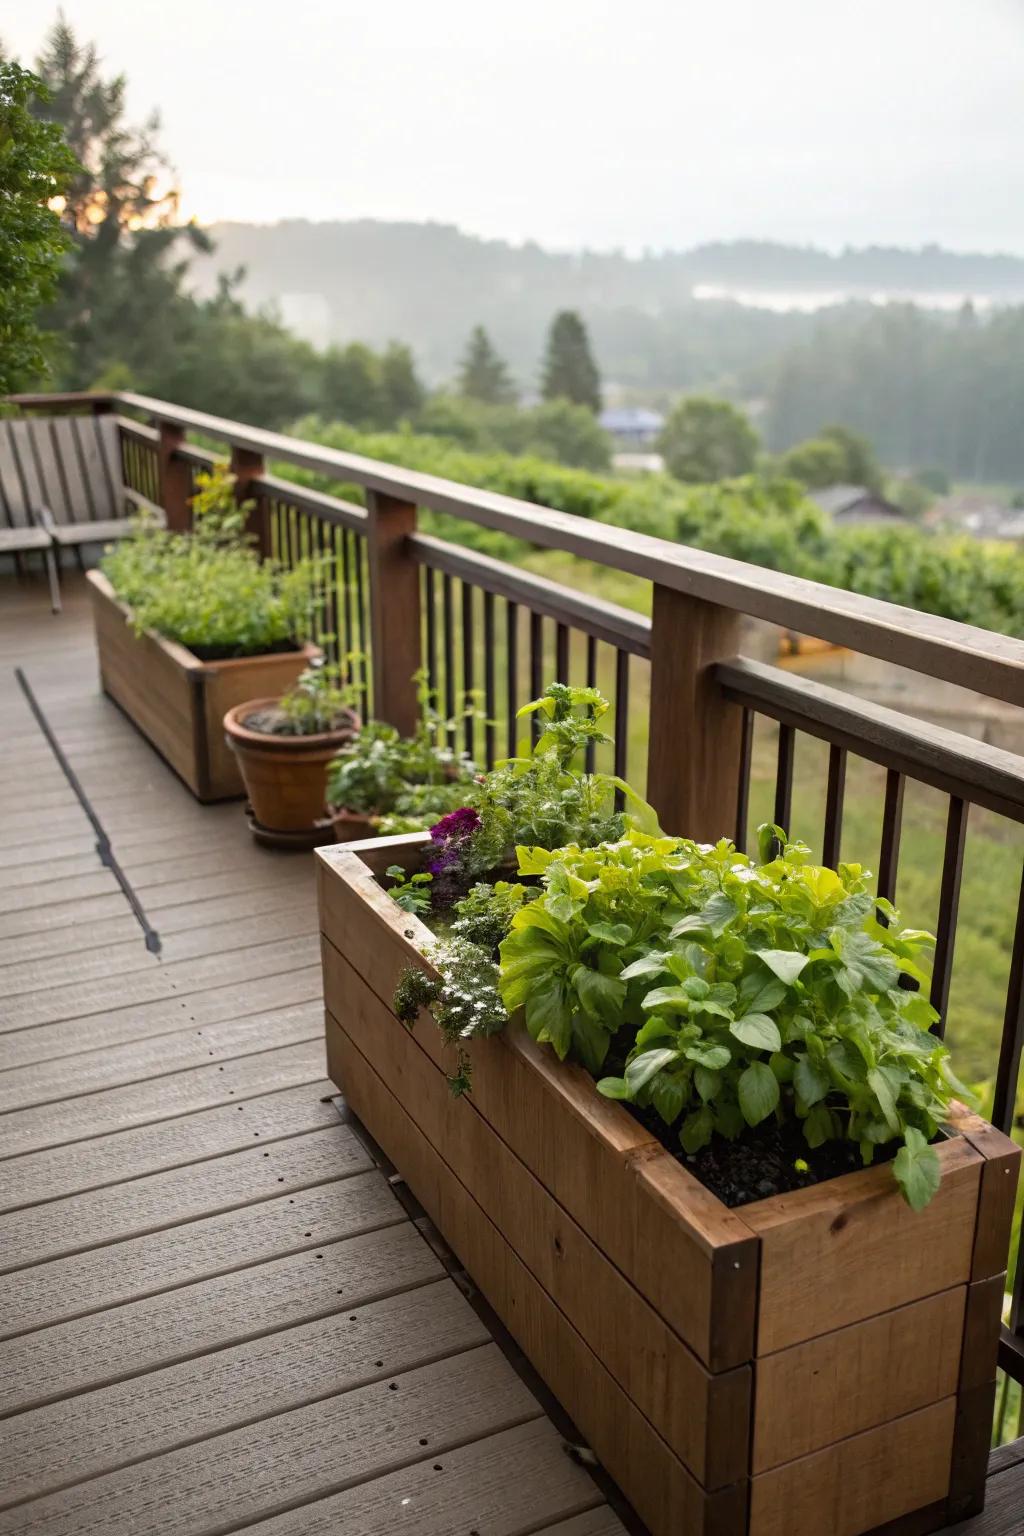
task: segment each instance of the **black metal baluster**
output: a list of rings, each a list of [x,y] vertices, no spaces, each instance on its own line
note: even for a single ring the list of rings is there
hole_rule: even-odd
[[[341,534],[341,571],[344,624],[344,648],[347,655],[356,651],[352,612],[352,581],[351,558],[354,551],[352,547],[356,537],[350,529],[344,528]]]
[[[518,680],[518,604],[508,601],[506,605],[506,620],[507,752],[508,756],[515,756],[517,748],[517,716],[519,685]]]
[[[1024,1037],[1024,871],[1022,877],[1011,960],[991,1122],[1008,1135],[1013,1124]]]
[[[437,702],[439,695],[437,622],[436,609],[436,582],[434,569],[428,566],[424,568],[424,598],[426,629],[426,648],[427,682],[433,702]]]
[[[586,646],[586,687],[595,689],[597,685],[597,641],[594,636],[588,635]],[[594,774],[596,767],[596,743],[589,741],[585,749],[585,771],[589,774]]]
[[[444,706],[446,719],[449,723],[447,734],[448,744],[453,750],[456,744],[454,721],[456,705],[455,684],[454,631],[453,598],[453,582],[451,576],[445,572],[442,579],[442,610],[444,669]]]
[[[529,628],[530,646],[530,678],[531,700],[538,698],[543,690],[543,619],[539,613],[531,611]],[[535,711],[530,717],[530,730],[531,740],[535,746],[540,734],[540,715]]]
[[[822,857],[823,864],[831,868],[837,867],[840,857],[847,760],[847,749],[831,744],[829,754],[829,760]]]
[[[616,652],[615,695],[614,774],[624,780],[627,778],[629,718],[629,652],[617,647]],[[624,803],[624,796],[621,790],[615,790],[615,809],[621,810]]]
[[[560,623],[556,624],[556,680],[565,684],[569,684],[569,630],[565,624]]]
[[[739,776],[735,838],[735,845],[738,851],[746,853],[749,816],[749,809],[754,721],[754,713],[751,709],[744,707],[742,713]]]
[[[474,590],[471,584],[463,579],[461,583],[463,688],[464,740],[466,753],[472,758],[475,750],[474,709],[475,675]]]
[[[356,612],[358,628],[358,643],[356,648],[363,658],[359,665],[364,719],[369,717],[370,680],[374,663],[368,638],[368,627],[366,607],[366,583],[364,577],[364,564],[366,557],[365,537],[358,536],[354,547],[355,561]]]
[[[789,835],[791,831],[792,798],[795,746],[795,728],[782,722],[779,727],[778,753],[774,813],[774,823]]]
[[[932,1030],[940,1037],[944,1035],[951,977],[969,805],[958,797],[950,796],[936,936],[936,946],[930,1000],[940,1016]]]
[[[484,726],[486,767],[490,769],[495,761],[496,749],[496,705],[494,595],[489,591],[484,591],[483,596],[484,693],[485,722]]]
[[[877,895],[891,902],[895,902],[901,835],[905,782],[904,776],[895,769],[887,769],[877,887]],[[887,919],[880,915],[880,922],[886,923]]]

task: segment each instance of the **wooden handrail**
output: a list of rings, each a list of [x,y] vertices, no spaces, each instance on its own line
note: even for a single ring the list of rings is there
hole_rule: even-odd
[[[689,597],[858,651],[1014,704],[1024,704],[1024,641],[806,579],[774,572],[734,559],[414,471],[129,392],[90,396],[14,396],[12,402],[31,408],[70,401],[139,412],[166,429],[199,432],[226,442],[233,450],[287,462],[398,501],[450,514],[546,548],[554,548],[637,576]]]

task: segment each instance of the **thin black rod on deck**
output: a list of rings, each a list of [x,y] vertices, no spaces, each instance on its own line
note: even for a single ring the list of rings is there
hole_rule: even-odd
[[[779,729],[778,752],[774,814],[775,824],[784,830],[787,834],[791,833],[792,796],[795,749],[795,730],[792,725],[780,724]]]
[[[834,745],[830,746],[823,842],[822,863],[833,869],[838,865],[840,857],[847,760],[847,753],[845,748]]]
[[[14,667],[14,674],[35,719],[68,783],[92,827],[96,837],[96,852],[101,862],[113,874],[141,928],[147,950],[159,956],[161,950],[161,941],[158,933],[150,924],[142,904],[114,854],[109,836],[57,739],[21,667]]]
[[[936,934],[936,947],[930,1001],[940,1016],[933,1028],[934,1033],[943,1036],[945,1032],[953,959],[969,804],[958,797],[950,796]]]
[[[1024,1037],[1024,871],[1022,877],[1013,945],[991,1120],[1004,1133],[1009,1134],[1013,1124]],[[1024,1263],[1019,1265],[1024,1285]]]
[[[739,775],[735,836],[735,845],[738,851],[746,853],[749,819],[750,786],[751,778],[754,723],[754,711],[745,707],[742,712]]]

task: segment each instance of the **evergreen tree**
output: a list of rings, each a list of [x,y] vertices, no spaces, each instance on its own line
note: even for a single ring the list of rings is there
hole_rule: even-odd
[[[55,293],[68,238],[57,212],[48,205],[65,194],[75,170],[75,161],[56,126],[37,121],[31,114],[34,104],[45,98],[43,85],[33,74],[0,57],[0,396],[33,383],[45,368],[47,338],[40,325],[40,311]]]
[[[595,413],[601,410],[600,376],[591,352],[587,331],[579,315],[573,311],[563,311],[556,315],[549,331],[543,369],[542,394],[546,400],[565,399],[586,407]]]
[[[380,357],[380,385],[383,404],[385,425],[392,426],[411,416],[421,408],[425,399],[425,390],[416,373],[414,358],[410,348],[396,341],[391,341]]]
[[[492,405],[512,404],[516,398],[516,390],[504,362],[494,348],[486,331],[480,324],[472,330],[459,370],[458,379],[458,393],[464,397]]]

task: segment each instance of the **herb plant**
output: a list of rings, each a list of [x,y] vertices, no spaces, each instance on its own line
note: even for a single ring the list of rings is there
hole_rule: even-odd
[[[425,829],[446,812],[462,805],[477,768],[467,757],[456,754],[447,743],[451,725],[438,714],[424,672],[416,675],[421,709],[419,723],[412,736],[404,737],[391,725],[370,720],[332,762],[328,771],[328,804],[334,808],[378,818],[380,832],[391,833]]]
[[[516,846],[524,844],[552,850],[573,843],[586,847],[622,836],[628,817],[614,808],[616,790],[630,806],[629,821],[655,831],[657,823],[653,811],[619,777],[582,771],[581,760],[588,745],[609,742],[599,723],[610,706],[597,689],[574,687],[556,682],[538,699],[520,709],[520,718],[539,713],[543,725],[535,745],[522,747],[520,755],[501,762],[469,789],[465,803],[475,820],[457,810],[432,829],[433,845],[427,866],[437,875],[445,875],[444,890],[449,898],[481,877],[514,864]]]
[[[411,1027],[421,1008],[429,1008],[446,1043],[455,1047],[457,1054],[455,1071],[447,1079],[455,1097],[465,1092],[471,1087],[470,1064],[466,1047],[470,1039],[500,1032],[508,1020],[498,989],[498,968],[488,951],[462,938],[454,937],[431,950],[430,959],[440,974],[440,979],[431,979],[420,969],[408,968],[400,979],[394,995],[394,1006],[397,1017]]]
[[[296,682],[280,699],[277,707],[282,720],[276,734],[306,736],[327,733],[354,722],[354,709],[358,699],[358,688],[350,679],[347,669],[336,663],[331,663],[322,658],[315,658],[300,675]]]
[[[415,872],[410,875],[401,865],[396,864],[388,867],[385,873],[392,883],[389,889],[389,893],[394,901],[405,911],[419,915],[423,915],[430,911],[431,899],[430,887],[433,877],[429,872]]]
[[[931,936],[902,926],[894,907],[872,895],[860,865],[844,864],[836,871],[813,865],[804,844],[787,844],[778,828],[763,828],[760,863],[723,841],[714,847],[630,831],[621,841],[594,849],[520,850],[520,873],[540,875],[545,895],[517,912],[501,949],[501,995],[509,1013],[522,1006],[530,1033],[599,1073],[613,1041],[625,1064],[621,1075],[601,1079],[600,1092],[654,1110],[693,1155],[717,1134],[730,1140],[772,1116],[797,1118],[810,1148],[838,1138],[853,1141],[868,1164],[879,1146],[903,1140],[892,1169],[909,1204],[919,1210],[936,1190],[940,1169],[931,1143],[955,1093],[967,1094],[950,1071],[947,1049],[929,1029],[938,1017],[920,990]]]
[[[152,630],[189,648],[203,659],[221,659],[261,654],[291,648],[315,629],[313,566],[306,562],[287,570],[271,560],[261,561],[244,531],[246,517],[255,503],[235,501],[235,479],[222,464],[197,477],[198,491],[192,500],[193,526],[191,533],[170,532],[150,520],[140,518],[134,535],[105,553],[102,566],[118,597],[130,607],[136,631]]]

